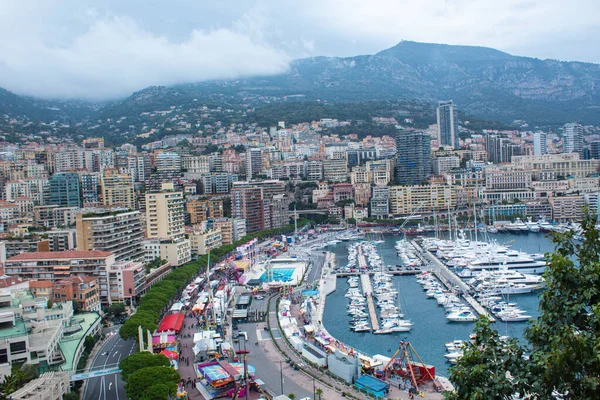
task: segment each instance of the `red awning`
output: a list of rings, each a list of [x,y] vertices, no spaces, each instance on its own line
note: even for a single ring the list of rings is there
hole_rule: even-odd
[[[185,315],[181,313],[174,313],[166,316],[162,321],[158,329],[158,332],[162,332],[171,331],[179,332],[180,331],[184,321]]]

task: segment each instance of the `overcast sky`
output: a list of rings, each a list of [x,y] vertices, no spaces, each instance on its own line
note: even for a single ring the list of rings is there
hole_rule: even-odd
[[[487,46],[518,55],[600,63],[600,0],[297,0],[33,0],[0,0],[0,86],[17,93],[52,98],[79,98],[95,100],[123,97],[150,85],[166,85],[212,79],[284,72],[290,59],[320,55],[345,56],[374,53],[394,45],[402,40]]]

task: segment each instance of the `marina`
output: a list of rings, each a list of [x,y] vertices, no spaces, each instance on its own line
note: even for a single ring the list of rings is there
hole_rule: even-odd
[[[368,354],[383,354],[397,347],[398,340],[409,340],[418,350],[424,361],[436,365],[439,374],[445,375],[452,359],[443,356],[447,353],[445,344],[459,340],[468,340],[474,325],[472,321],[452,322],[447,319],[446,310],[426,296],[414,275],[423,271],[412,271],[411,275],[393,275],[394,271],[383,271],[390,276],[390,282],[393,287],[398,289],[398,303],[404,304],[402,312],[412,322],[411,331],[393,332],[378,336],[376,343],[371,339],[371,334],[364,331],[360,333],[341,329],[341,322],[346,316],[334,310],[344,306],[344,294],[350,288],[346,276],[357,273],[343,270],[337,280],[337,290],[328,296],[323,317],[323,323],[331,335],[350,346]],[[503,295],[497,296],[490,294],[483,298],[471,296],[468,292],[472,290],[468,283],[454,274],[455,278],[451,276],[452,271],[446,267],[445,274],[438,272],[439,276],[447,281],[453,289],[463,289],[467,296],[460,299],[473,312],[490,314],[497,322],[494,327],[503,335],[521,339],[525,320],[537,316],[537,294],[533,292],[511,296],[511,304]],[[384,237],[383,241],[375,245],[380,258],[379,269],[383,265],[396,265],[400,262],[397,248],[398,236],[390,235]],[[552,250],[552,242],[541,234],[520,235],[520,250],[539,252]],[[352,257],[355,242],[343,242],[329,249],[335,254],[337,267],[336,271],[340,271],[340,267],[351,265],[358,259],[357,253]],[[435,266],[432,260],[438,260],[440,266],[445,265],[429,250],[430,258],[425,250],[416,248],[414,253],[422,255],[429,265]],[[506,243],[514,239],[515,235],[505,234],[496,236]],[[363,274],[374,278],[378,272],[369,270]],[[513,307],[518,306],[519,313]],[[373,318],[369,315],[371,322]]]

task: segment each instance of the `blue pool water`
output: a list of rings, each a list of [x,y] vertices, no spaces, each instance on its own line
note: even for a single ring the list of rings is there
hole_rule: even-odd
[[[389,356],[397,349],[400,340],[410,341],[426,364],[434,364],[439,375],[447,375],[450,364],[446,363],[444,356],[445,352],[444,342],[452,341],[458,339],[467,340],[474,327],[474,323],[450,323],[446,320],[444,310],[434,300],[427,298],[424,292],[414,276],[395,276],[392,282],[399,291],[402,311],[415,324],[410,332],[376,336],[370,333],[360,333],[351,331],[348,324],[349,316],[345,313],[348,302],[344,295],[349,287],[346,278],[338,278],[336,291],[327,297],[325,312],[323,318],[324,325],[331,335],[350,346],[371,355],[378,354]],[[542,234],[516,235],[505,234],[494,237],[501,244],[510,243],[512,249],[526,251],[532,253],[541,253],[554,250],[551,241]],[[395,242],[401,238],[397,236],[384,237],[385,242],[377,246],[378,252],[387,265],[394,265],[400,262],[394,248]],[[530,315],[538,317],[538,293],[525,295],[511,296],[510,301],[516,303]],[[493,327],[502,335],[508,335],[522,340],[524,329],[529,323],[508,323],[496,322]],[[335,254],[338,265],[346,265],[348,257],[347,241],[329,249]]]
[[[260,278],[261,281],[266,282],[270,282],[281,281],[285,282],[292,281],[292,276],[296,268],[274,268],[269,271],[264,273]]]

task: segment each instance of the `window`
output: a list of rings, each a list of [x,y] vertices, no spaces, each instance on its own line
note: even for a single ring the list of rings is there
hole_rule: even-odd
[[[22,353],[26,351],[26,342],[22,341],[24,342],[14,342],[10,344],[10,350],[11,354],[18,354]]]

